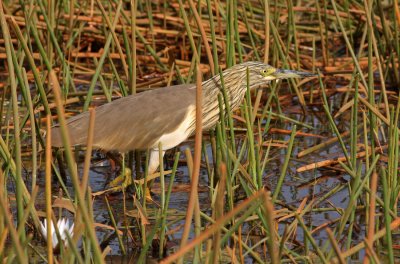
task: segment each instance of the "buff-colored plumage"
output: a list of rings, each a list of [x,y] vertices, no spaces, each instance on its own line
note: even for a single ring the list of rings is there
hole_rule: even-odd
[[[136,149],[145,149],[154,147],[158,144],[157,140],[164,134],[172,132],[185,118],[188,113],[188,109],[193,102],[195,96],[190,88],[194,85],[179,85],[160,89],[157,89],[122,98],[103,105],[96,108],[93,146],[105,150],[117,150],[123,152]],[[71,145],[78,145],[86,143],[89,123],[89,112],[85,112],[71,118],[67,121]],[[61,134],[59,126],[55,126],[52,130],[52,145],[58,147],[62,146]],[[180,99],[181,95],[185,100]]]
[[[117,150],[121,152],[137,149],[156,149],[160,140],[164,150],[174,147],[193,134],[195,126],[195,114],[196,87],[193,83],[186,85],[180,85],[157,89],[122,98],[96,108],[93,146],[105,150]],[[225,87],[232,109],[237,108],[243,99],[247,85],[247,68],[249,73],[249,83],[251,88],[267,84],[270,80],[279,79],[278,72],[284,77],[290,73],[290,77],[300,77],[310,75],[306,73],[279,70],[260,62],[246,62],[232,67],[223,72]],[[202,83],[203,95],[203,128],[208,129],[214,126],[218,120],[219,116],[218,96],[222,88],[219,74]],[[89,113],[85,112],[67,120],[71,145],[86,144],[89,120]],[[56,125],[52,130],[52,145],[58,147],[62,146],[60,128]]]

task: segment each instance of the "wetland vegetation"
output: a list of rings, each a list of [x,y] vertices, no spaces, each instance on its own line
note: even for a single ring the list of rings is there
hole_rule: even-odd
[[[399,161],[400,11],[397,0],[378,1],[332,0],[313,1],[247,0],[160,1],[142,0],[96,0],[86,1],[64,0],[0,0],[0,259],[2,263],[54,262],[65,263],[152,263],[359,263],[394,263],[400,261],[399,216]],[[201,143],[192,139],[167,154],[157,175],[146,175],[148,152],[106,153],[86,146],[56,150],[48,143],[51,126],[70,117],[121,97],[155,88],[204,80],[235,64],[248,60],[263,61],[276,67],[318,73],[317,77],[270,83],[269,88],[247,93],[241,108],[232,113],[222,111],[216,128],[203,132]],[[41,233],[40,223],[45,219],[56,221],[64,217],[74,224],[73,231],[66,236],[65,245],[54,249]],[[109,181],[126,168],[131,170],[132,184],[126,188],[109,186]],[[149,177],[154,177],[153,202],[146,201],[143,189]],[[221,106],[225,103],[222,93],[219,102]]]

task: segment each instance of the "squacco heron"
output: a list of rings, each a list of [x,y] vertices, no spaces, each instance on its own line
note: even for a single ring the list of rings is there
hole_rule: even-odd
[[[94,132],[93,147],[107,151],[114,150],[121,152],[126,152],[131,150],[150,149],[150,156],[148,168],[149,174],[155,173],[159,165],[159,142],[161,142],[163,154],[168,150],[178,145],[195,133],[195,116],[196,84],[184,84],[151,90],[122,98],[95,108],[96,114]],[[249,61],[231,67],[222,72],[224,84],[229,101],[232,110],[238,109],[243,99],[247,88],[247,73],[248,71],[250,89],[266,85],[272,80],[315,76],[311,73],[280,69],[275,68],[267,64],[259,62]],[[203,129],[207,130],[215,126],[219,118],[219,109],[218,97],[222,88],[219,74],[202,83],[202,115]],[[85,112],[67,120],[67,125],[69,132],[71,145],[85,144],[87,140],[89,121],[89,112]],[[60,128],[57,124],[52,130],[52,145],[56,147],[62,147]]]

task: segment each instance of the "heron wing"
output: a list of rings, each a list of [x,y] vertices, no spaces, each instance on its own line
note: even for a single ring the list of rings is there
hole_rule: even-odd
[[[189,85],[180,85],[157,89],[140,93],[115,100],[111,102],[95,108],[95,115],[94,136],[93,147],[109,150],[118,150],[122,152],[137,149],[145,149],[153,147],[161,136],[170,133],[178,128],[188,114],[190,108],[195,105],[195,89],[190,89],[196,85],[191,84]],[[85,112],[67,120],[67,124],[72,145],[86,144],[89,124],[89,112]],[[62,146],[61,134],[59,124],[52,128],[52,146]]]

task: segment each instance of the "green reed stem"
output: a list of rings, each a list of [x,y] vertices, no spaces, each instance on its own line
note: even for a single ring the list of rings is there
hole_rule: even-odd
[[[359,73],[361,78],[362,84],[363,82],[364,87],[369,87],[364,77],[363,72],[357,59],[351,44],[347,36],[346,31],[344,27],[338,11],[337,9],[335,0],[330,0],[336,17],[338,23],[344,39],[346,43],[346,46],[353,60],[353,62]],[[329,40],[327,39],[326,39],[327,41]]]
[[[80,184],[77,173],[75,163],[70,147],[70,142],[66,124],[63,106],[61,102],[61,97],[60,88],[56,78],[55,74],[52,70],[50,73],[50,80],[53,84],[53,89],[56,101],[57,108],[57,112],[59,117],[59,122],[61,130],[62,142],[65,147],[65,154],[73,185],[78,199],[77,202],[81,214],[90,240],[93,246],[93,250],[94,260],[99,263],[103,263],[104,262],[99,245],[97,241],[96,235],[92,219],[89,217],[89,213],[86,207],[84,195],[80,188]]]
[[[295,124],[292,129],[292,130],[288,144],[287,152],[286,153],[284,163],[282,167],[281,173],[278,179],[278,182],[275,190],[272,197],[272,202],[275,203],[278,196],[281,190],[284,179],[286,175],[289,163],[292,153],[293,146],[296,133],[297,127]]]
[[[31,186],[32,191],[34,189],[36,185],[37,175],[37,147],[36,128],[36,123],[35,116],[33,110],[33,104],[30,92],[28,91],[30,90],[22,90],[26,93],[27,103],[27,108],[29,112],[29,118],[31,125],[31,129],[32,151],[32,182]],[[25,68],[22,68],[22,73],[26,89],[28,87],[29,87],[27,74]]]
[[[217,42],[216,37],[214,20],[212,7],[211,4],[211,0],[206,0],[209,19],[211,34],[213,58],[214,62],[214,73],[218,73],[219,69],[218,60],[218,55]]]
[[[146,242],[144,246],[142,248],[140,252],[140,254],[136,263],[140,264],[145,263],[146,263],[147,254],[155,235],[162,220],[161,213],[161,211],[159,210],[156,215],[156,220],[155,224],[151,230],[151,231],[146,237]]]
[[[261,258],[257,252],[249,247],[244,241],[240,241],[241,244],[243,248],[247,251],[246,253],[252,257],[257,263],[266,263]],[[232,227],[229,229],[222,227],[222,229],[227,235],[230,231],[234,232],[228,236],[226,235],[222,238],[221,243],[226,243],[229,238],[233,238],[237,243],[238,241],[239,243],[238,238],[234,233],[236,229],[237,230],[236,228]],[[214,224],[215,222],[216,221],[206,214],[202,212],[200,212],[201,216],[207,221],[212,224]],[[258,203],[257,206],[252,206],[241,216],[246,215],[251,215],[256,210],[259,205]],[[245,221],[246,219],[242,220]],[[241,219],[240,217],[239,220]]]
[[[385,227],[387,231],[386,234],[386,247],[388,255],[387,257],[388,259],[388,263],[393,264],[395,261],[393,249],[392,232],[388,230],[390,230],[390,225],[392,221],[392,218],[390,214],[390,204],[391,206],[390,197],[390,191],[387,178],[389,175],[386,174],[386,168],[385,168],[381,166],[381,171],[380,169],[383,188],[383,195],[382,193],[384,204],[384,221]]]
[[[177,168],[179,163],[180,152],[175,153],[175,158],[169,183],[167,193],[165,197],[165,205],[162,214],[161,230],[160,235],[160,241],[159,256],[162,257],[165,244],[164,239],[165,241],[166,224],[167,216],[167,212],[169,207],[170,197],[172,192],[172,188],[174,184],[174,180],[176,175]]]
[[[119,246],[121,250],[123,255],[126,255],[126,251],[121,237],[119,233],[118,227],[114,217],[114,215],[113,213],[107,197],[106,195],[104,198],[106,203],[108,212],[110,217],[111,222],[118,240]]]
[[[328,263],[323,253],[312,236],[306,225],[304,223],[300,216],[297,214],[295,214],[295,216],[297,220],[304,232],[304,233],[308,240],[314,248],[318,256],[323,263]]]
[[[179,9],[184,21],[185,29],[186,29],[190,44],[193,54],[193,56],[196,61],[195,63],[200,63],[200,58],[198,54],[191,29],[187,15],[183,5],[182,0],[178,0],[179,4]]]
[[[136,94],[137,76],[137,55],[136,28],[136,20],[137,8],[138,0],[132,0],[130,1],[131,5],[131,19],[130,23],[131,27],[131,37],[132,53],[130,75],[130,94]]]
[[[1,3],[0,4],[0,21],[4,39],[7,57],[8,76],[9,76],[11,90],[12,104],[13,113],[14,133],[15,154],[16,182],[16,191],[17,213],[18,225],[25,225],[25,223],[21,221],[23,217],[23,188],[22,169],[20,132],[19,115],[18,101],[17,88],[17,84],[15,76],[14,65],[12,59],[12,55],[13,49],[9,29],[5,17]],[[22,232],[19,238],[24,243],[26,236],[25,232]]]
[[[115,26],[113,25],[108,17],[106,12],[103,6],[99,0],[96,0],[96,2],[107,25],[110,30],[110,34],[111,34],[114,41],[113,43],[114,43],[117,48],[124,71],[125,75],[127,79],[129,78],[129,74],[128,67],[126,62],[124,53],[123,52],[118,38],[115,32]],[[115,18],[116,21],[118,21],[119,16],[118,11]]]
[[[351,164],[350,157],[349,155],[345,144],[338,129],[330,112],[324,85],[323,86],[322,80],[323,79],[319,78],[320,85],[323,97],[324,106],[323,104],[323,106],[327,117],[332,129],[335,133],[338,138],[339,143],[344,155],[345,155],[347,161],[350,166],[352,166]],[[318,68],[318,74],[321,75],[321,74]]]
[[[9,213],[9,209],[7,205],[7,203],[2,195],[0,195],[0,208],[1,212],[4,216],[3,220],[4,220],[6,225],[8,228],[11,239],[11,243],[16,254],[16,258],[18,259],[18,263],[28,263],[27,258],[27,256],[24,251],[21,244],[20,238],[17,233],[16,229],[13,223],[14,223],[13,219],[11,218],[11,214]],[[2,13],[2,8],[0,4],[0,13]]]
[[[113,38],[112,32],[114,31],[118,21],[119,21],[120,11],[121,13],[122,2],[119,2],[118,6],[117,7],[114,20],[110,29],[110,32],[107,37],[103,50],[103,52],[98,63],[98,65],[92,78],[90,85],[88,89],[87,96],[84,104],[83,111],[87,111],[89,107],[92,97],[93,91],[97,83],[98,78],[103,68],[103,66],[104,62],[109,50],[111,42]]]
[[[234,33],[234,42],[236,42],[236,47],[238,54],[239,63],[241,63],[243,62],[243,58],[241,42],[239,33],[238,16],[238,5],[237,0],[233,0],[232,2],[233,10],[232,9],[233,13]],[[233,43],[232,44],[233,46]]]
[[[377,154],[371,165],[369,169],[366,173],[364,177],[356,187],[355,185],[350,196],[350,200],[348,206],[345,211],[341,219],[338,229],[337,236],[339,237],[342,233],[353,209],[355,208],[356,202],[367,181],[372,173],[375,169],[376,164],[379,158],[379,154],[378,156]],[[352,173],[349,175],[353,175],[353,178],[357,179],[357,175],[360,175],[361,171],[360,170],[360,166],[356,174]],[[377,202],[379,203],[379,201],[377,198]],[[343,162],[341,165],[344,166]]]

